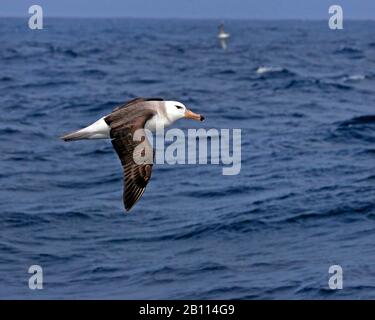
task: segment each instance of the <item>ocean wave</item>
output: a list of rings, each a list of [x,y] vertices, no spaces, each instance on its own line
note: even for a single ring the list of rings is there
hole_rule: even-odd
[[[4,213],[2,215],[2,223],[3,223],[9,227],[7,228],[19,228],[24,227],[39,226],[49,224],[51,223],[50,219],[46,217],[39,215],[35,214],[19,213],[14,213],[10,214]]]
[[[365,177],[358,180],[360,182],[367,181],[371,181],[375,180],[375,175],[373,174],[370,175]],[[373,148],[371,153],[375,153],[375,151]]]
[[[199,296],[199,299],[205,300],[214,299],[227,299],[228,296],[232,297],[234,293],[236,295],[232,298],[235,299],[241,299],[244,295],[248,296],[249,288],[233,285],[220,285],[215,288],[203,291]],[[195,294],[192,298],[196,298]],[[258,297],[260,296],[258,295],[257,295],[253,297]]]
[[[4,76],[0,77],[0,82],[8,82],[13,81],[15,80],[11,77],[7,76]]]
[[[366,75],[358,74],[354,74],[356,75],[347,76],[343,78],[343,81],[358,81],[365,80],[367,78]]]
[[[49,48],[49,52],[54,55],[54,54],[58,54],[66,56],[70,58],[76,58],[80,55],[75,50],[71,49],[66,49],[56,46],[50,45]]]
[[[31,83],[27,83],[19,86],[19,87],[24,89],[41,88],[46,88],[62,86],[70,86],[78,83],[74,80],[61,80],[59,81],[48,81]]]
[[[343,46],[333,52],[336,54],[362,54],[362,50],[358,48],[350,46]]]
[[[292,79],[282,87],[276,87],[275,91],[276,90],[284,89],[297,89],[306,88],[310,90],[316,88],[316,89],[320,89],[325,91],[333,89],[342,90],[352,90],[351,86],[338,83],[334,82],[328,82],[322,81],[319,79]]]
[[[86,69],[88,70],[83,70],[82,73],[83,76],[90,76],[103,77],[107,75],[107,73],[101,70],[97,69]]]
[[[187,193],[190,197],[199,198],[212,198],[221,197],[223,196],[235,194],[235,195],[246,194],[250,192],[259,191],[263,190],[263,188],[256,186],[243,186],[239,185],[237,186],[230,186],[225,188],[219,189],[215,188],[215,190],[200,190],[199,192],[193,191],[191,193]]]
[[[375,115],[366,115],[362,116],[354,117],[348,120],[343,121],[339,123],[339,127],[348,127],[356,125],[371,124],[375,124]]]
[[[185,49],[181,46],[175,45],[168,45],[164,48],[166,49],[164,53],[167,53],[172,55],[177,54],[183,54],[185,53]]]
[[[375,155],[375,149],[369,148],[370,149],[365,149],[360,151],[358,154],[364,154]]]
[[[19,128],[7,127],[2,127],[4,128],[0,128],[0,135],[7,135],[20,133],[23,131]]]
[[[0,55],[1,60],[11,61],[14,60],[21,59],[24,57],[17,49],[13,48],[8,48],[2,52],[1,53],[1,57]]]
[[[125,235],[119,238],[114,238],[106,240],[102,240],[101,243],[106,244],[123,244],[129,242],[156,242],[172,241],[203,238],[216,235],[220,233],[237,233],[239,234],[262,230],[268,225],[264,222],[259,220],[246,218],[242,217],[242,219],[238,219],[234,221],[218,222],[208,222],[189,225],[183,227],[165,231],[161,235],[159,231],[157,235],[152,234],[139,236],[127,236]]]
[[[107,266],[94,266],[89,272],[93,274],[108,274],[112,275],[114,272],[121,271],[121,269],[115,267]]]
[[[247,219],[243,218],[235,221],[227,221],[224,223],[220,222],[215,222],[195,225],[183,228],[186,229],[181,231],[176,230],[173,234],[164,235],[156,238],[162,240],[170,239],[173,240],[184,240],[194,238],[198,238],[205,237],[210,235],[214,235],[220,232],[226,232],[245,233],[259,230],[263,228],[267,225],[265,222],[259,220],[253,219]]]
[[[352,205],[344,206],[336,208],[322,212],[315,212],[297,214],[297,215],[280,220],[278,223],[296,223],[308,221],[316,221],[329,218],[336,217],[347,217],[351,218],[355,220],[360,219],[362,215],[366,216],[367,214],[371,214],[375,208],[375,205],[371,203],[364,203],[357,206]]]
[[[275,72],[279,72],[283,71],[283,68],[279,67],[258,67],[258,69],[256,71],[257,74],[261,74]]]
[[[372,128],[368,126],[366,127],[362,124],[342,124],[330,131],[328,136],[328,140],[333,140],[339,142],[348,144],[352,144],[354,140],[358,142],[361,141],[365,143],[375,143],[375,126]]]
[[[158,79],[145,78],[141,78],[137,79],[132,79],[128,81],[134,84],[141,84],[139,85],[146,84],[155,84],[160,83],[160,80]]]
[[[209,273],[222,272],[230,270],[227,266],[219,263],[209,262],[204,262],[194,266],[190,268],[177,268],[169,266],[162,266],[154,268],[150,270],[147,270],[142,273],[143,276],[156,276],[169,275],[174,274],[179,277],[184,277],[199,274]]]
[[[217,74],[226,75],[236,74],[236,71],[232,69],[224,69],[226,70],[221,70],[217,72]]]
[[[294,75],[294,73],[289,70],[285,68],[280,67],[276,67],[268,66],[270,67],[265,66],[261,66],[257,68],[255,72],[259,75],[269,75],[267,74],[289,76]]]
[[[375,142],[375,115],[363,115],[365,116],[354,117],[350,119],[342,121],[336,124],[336,127],[332,133],[332,138],[338,139],[336,138],[346,139],[346,142],[350,143],[350,139],[361,140],[365,142]]]

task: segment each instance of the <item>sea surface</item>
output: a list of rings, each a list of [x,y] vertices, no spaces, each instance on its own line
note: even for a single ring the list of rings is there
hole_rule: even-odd
[[[0,18],[0,299],[39,299],[356,299],[375,299],[375,22],[345,21],[344,30],[329,30],[327,21],[225,21],[225,30],[231,34],[226,51],[221,48],[217,38],[219,20],[67,19],[44,19],[44,30],[29,30],[26,19]],[[238,128],[242,130],[242,167],[239,175],[222,176],[222,165],[155,165],[152,178],[142,199],[129,214],[124,214],[122,200],[122,168],[110,142],[103,140],[66,143],[58,139],[60,135],[87,125],[110,112],[117,105],[138,96],[163,97],[170,100],[179,100],[207,118],[203,124],[181,119],[175,126],[185,131],[189,128]],[[328,285],[330,265],[340,265],[343,271],[343,290],[331,290]],[[43,290],[29,290],[30,265],[40,265],[43,269]]]

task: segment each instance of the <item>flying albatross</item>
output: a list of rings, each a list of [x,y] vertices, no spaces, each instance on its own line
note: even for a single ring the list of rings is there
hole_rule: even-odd
[[[177,120],[182,118],[186,118],[203,121],[204,117],[191,111],[182,103],[175,101],[165,101],[160,98],[137,98],[115,108],[111,114],[103,117],[87,127],[60,137],[65,141],[73,141],[87,139],[111,139],[112,144],[120,159],[123,167],[124,175],[124,183],[123,200],[126,211],[130,210],[140,198],[143,194],[151,176],[153,163],[153,159],[147,159],[149,161],[138,161],[137,156],[136,148],[141,142],[144,149],[143,156],[151,155],[152,158],[154,153],[150,144],[147,139],[139,141],[134,141],[133,137],[136,131],[145,133],[144,128],[154,133],[158,127],[167,127]]]
[[[226,41],[230,36],[230,34],[226,32],[225,32],[224,28],[224,24],[220,24],[219,29],[218,39],[219,39],[221,47],[225,50],[227,47]]]

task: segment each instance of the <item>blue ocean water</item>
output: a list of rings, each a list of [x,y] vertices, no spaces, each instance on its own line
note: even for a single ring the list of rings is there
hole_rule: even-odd
[[[344,30],[331,31],[326,21],[226,21],[226,30],[231,34],[226,51],[221,49],[216,37],[218,20],[75,19],[46,19],[43,31],[28,30],[26,19],[2,19],[0,23],[0,213],[0,298],[33,299],[51,298],[133,299],[302,299],[375,298],[375,144],[375,22],[346,21]],[[223,176],[218,165],[155,165],[152,178],[143,197],[130,214],[124,215],[122,201],[122,169],[109,141],[62,142],[57,138],[62,134],[89,124],[109,112],[117,105],[137,96],[158,96],[181,101],[207,117],[204,123],[181,121],[175,125],[180,128],[242,128],[242,170],[238,176]],[[29,290],[27,269],[34,264],[42,266],[44,273],[44,290]],[[335,291],[328,288],[329,266],[337,264],[343,268],[344,289]]]

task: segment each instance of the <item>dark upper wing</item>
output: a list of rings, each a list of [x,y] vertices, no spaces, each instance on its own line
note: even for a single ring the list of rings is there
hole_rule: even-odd
[[[164,99],[162,98],[157,98],[159,97],[153,98],[146,98],[138,97],[136,98],[131,100],[122,105],[116,107],[113,111],[114,112],[119,110],[141,102],[148,101],[164,101]]]
[[[106,117],[105,120],[111,128],[110,132],[113,146],[117,153],[121,161],[124,172],[124,186],[123,199],[125,208],[128,212],[140,198],[144,192],[152,172],[153,154],[153,150],[145,135],[143,128],[147,120],[153,116],[154,112],[152,109],[140,108],[136,106],[124,109],[120,109]],[[134,141],[134,137],[135,133],[143,135],[143,139],[139,141]]]

